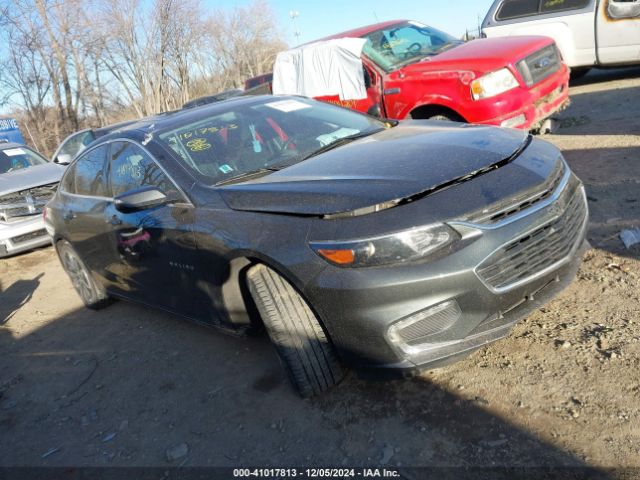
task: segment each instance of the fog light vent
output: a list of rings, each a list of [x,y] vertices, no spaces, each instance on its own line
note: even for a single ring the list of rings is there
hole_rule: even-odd
[[[405,319],[398,322],[390,327],[389,332],[389,336],[392,341],[397,344],[414,345],[424,342],[430,336],[439,333],[451,327],[460,317],[462,313],[459,306],[455,300],[450,300],[425,310],[416,313]]]

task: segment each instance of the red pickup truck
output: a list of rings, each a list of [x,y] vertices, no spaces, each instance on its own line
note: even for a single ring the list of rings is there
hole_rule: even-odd
[[[360,28],[331,36],[289,52],[340,39],[363,39],[360,56],[364,73],[362,81],[365,94],[358,98],[347,98],[334,92],[313,96],[317,98],[387,118],[446,119],[526,129],[536,129],[547,118],[567,104],[569,73],[553,40],[546,37],[530,36],[474,40],[465,43],[445,33],[414,21],[396,20]],[[301,93],[296,91],[276,92],[275,85],[279,85],[277,60],[274,75],[274,93]],[[336,79],[335,72],[322,72],[314,78],[323,77]],[[288,72],[286,76],[300,81],[300,72]],[[326,61],[328,69],[333,68],[334,61]],[[302,64],[298,61],[289,61],[298,68]],[[314,57],[313,64],[323,63]],[[301,59],[310,58],[302,54]]]

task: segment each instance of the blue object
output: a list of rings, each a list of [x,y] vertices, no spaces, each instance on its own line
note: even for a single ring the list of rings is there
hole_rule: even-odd
[[[0,118],[0,141],[4,140],[15,143],[21,144],[25,143],[24,139],[21,133],[16,120],[12,118]]]

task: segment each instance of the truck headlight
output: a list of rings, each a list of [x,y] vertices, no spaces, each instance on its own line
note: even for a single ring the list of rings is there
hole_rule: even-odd
[[[508,91],[519,86],[518,82],[509,69],[503,67],[503,69],[487,74],[475,80],[471,84],[471,90],[474,100],[478,100],[492,97]]]
[[[345,267],[365,267],[392,264],[399,264],[422,260],[428,257],[432,257],[436,252],[440,253],[443,248],[460,239],[460,235],[445,224],[437,224],[428,226],[415,228],[377,237],[347,241],[327,241],[311,242],[310,247],[320,256],[334,265]]]

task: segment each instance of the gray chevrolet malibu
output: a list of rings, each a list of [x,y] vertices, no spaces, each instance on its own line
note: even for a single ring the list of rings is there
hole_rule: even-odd
[[[47,225],[61,261],[86,306],[100,308],[117,298],[142,302],[236,334],[264,326],[295,386],[303,397],[318,394],[340,381],[344,367],[405,372],[445,364],[504,336],[516,322],[556,295],[573,277],[580,262],[588,216],[584,188],[555,147],[519,131],[435,121],[383,121],[331,105],[301,98],[268,96],[233,99],[136,124],[102,138],[88,148],[71,164],[46,212]]]

